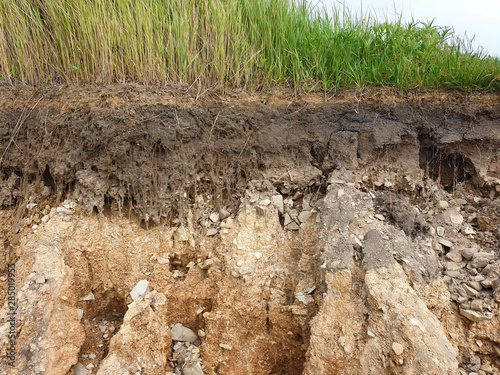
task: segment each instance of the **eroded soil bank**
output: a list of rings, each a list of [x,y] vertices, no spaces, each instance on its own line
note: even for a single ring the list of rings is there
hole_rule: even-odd
[[[0,213],[3,242],[0,252],[1,295],[0,343],[3,356],[9,351],[8,264],[16,264],[16,367],[0,363],[2,374],[333,374],[500,374],[500,249],[500,96],[439,93],[402,96],[356,92],[340,94],[325,102],[311,98],[292,101],[285,98],[217,97],[197,99],[178,88],[156,89],[128,85],[104,87],[0,88],[0,141],[1,146]],[[170,329],[178,322],[197,334],[189,339]],[[150,285],[132,299],[129,293],[143,279]]]

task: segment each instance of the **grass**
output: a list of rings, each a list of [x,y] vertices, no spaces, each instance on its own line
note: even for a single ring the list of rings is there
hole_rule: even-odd
[[[0,5],[0,82],[34,84],[57,82],[86,83],[136,82],[148,84],[182,83],[199,87],[241,88],[251,90],[265,89],[273,85],[289,85],[300,91],[322,90],[326,92],[354,86],[392,86],[402,90],[417,88],[426,89],[445,87],[473,90],[479,89],[500,90],[500,60],[466,48],[454,39],[450,30],[427,24],[367,20],[338,11],[332,19],[317,8],[310,8],[303,0],[293,3],[286,0],[1,0]]]

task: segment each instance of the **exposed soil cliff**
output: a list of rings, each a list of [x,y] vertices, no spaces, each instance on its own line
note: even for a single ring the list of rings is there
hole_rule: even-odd
[[[1,294],[0,345],[3,357],[9,350],[8,264],[16,264],[16,367],[0,362],[1,373],[9,374],[326,374],[500,374],[500,95],[441,93],[402,96],[361,92],[340,94],[326,102],[314,97],[292,101],[285,98],[217,97],[197,99],[176,88],[154,89],[136,86],[104,87],[0,88],[0,205],[0,229],[4,237],[0,253]]]

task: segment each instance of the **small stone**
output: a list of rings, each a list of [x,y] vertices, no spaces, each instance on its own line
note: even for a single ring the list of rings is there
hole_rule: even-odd
[[[212,213],[209,217],[209,218],[213,223],[217,223],[219,220],[219,213]]]
[[[95,297],[93,293],[91,291],[89,294],[79,300],[82,301],[94,301],[95,299]]]
[[[440,201],[436,204],[436,208],[440,210],[445,210],[449,207],[449,203],[446,201]]]
[[[217,234],[218,233],[217,229],[213,228],[211,228],[207,230],[207,236],[213,236]]]
[[[287,213],[285,213],[284,218],[284,225],[287,226],[292,222],[292,220],[289,214]]]
[[[374,217],[379,220],[381,221],[385,221],[385,217],[383,215],[379,214],[375,214]]]
[[[297,231],[299,230],[299,226],[295,222],[291,222],[287,227],[288,230]]]
[[[474,254],[478,252],[479,251],[478,249],[473,247],[474,248],[466,248],[461,250],[461,253],[464,258],[468,260],[470,260],[473,258]]]
[[[493,283],[492,280],[486,279],[480,282],[483,288],[492,288]]]
[[[57,207],[56,210],[57,214],[58,213],[69,215],[71,215],[75,212],[73,210],[65,208],[66,207]]]
[[[77,207],[77,204],[75,202],[71,201],[65,200],[62,205],[64,207],[68,209],[75,209],[73,208]]]
[[[263,256],[264,255],[260,252],[254,252],[254,256],[258,259],[261,259]]]
[[[84,310],[82,309],[77,309],[77,313],[78,319],[80,322],[83,316],[84,312]]]
[[[456,270],[452,270],[454,271],[447,270],[446,272],[445,270],[445,275],[446,275],[453,278],[460,278],[461,276],[461,275],[460,271]]]
[[[494,371],[493,367],[489,364],[484,364],[481,366],[481,370],[485,372],[487,374],[493,374],[494,372]]]
[[[209,266],[211,266],[216,262],[212,259],[208,259],[206,260],[202,263],[200,264],[200,268],[203,269],[207,269],[211,267]]]
[[[168,264],[169,263],[169,259],[164,257],[158,257],[157,260],[160,265]]]
[[[466,265],[466,263],[464,262],[460,262],[458,263],[450,261],[448,261],[444,263],[444,267],[445,267],[447,271],[456,271],[461,269],[465,267]]]
[[[98,326],[102,334],[103,332],[103,335],[106,331],[107,330],[107,326],[105,325],[100,325]]]
[[[268,206],[271,202],[271,200],[267,199],[265,199],[260,202],[259,203],[260,206],[264,206],[264,207]]]
[[[181,226],[178,227],[174,233],[174,239],[179,242],[184,242],[189,240],[188,232],[187,231],[185,227],[181,225]]]
[[[230,212],[223,208],[219,212],[219,218],[220,220],[224,220],[229,217],[231,216]]]
[[[44,276],[42,275],[38,275],[35,280],[35,283],[40,284],[42,284],[46,282],[46,280]]]
[[[302,223],[306,222],[310,217],[312,213],[310,212],[312,211],[302,211],[298,216],[299,221]]]
[[[140,280],[132,290],[130,293],[130,297],[131,296],[133,301],[136,301],[138,298],[143,297],[149,292],[149,281],[142,279],[144,280]]]
[[[76,375],[88,375],[89,373],[89,372],[85,366],[80,362],[76,365],[74,373]]]
[[[451,293],[451,299],[455,301],[460,304],[461,304],[467,301],[469,297],[461,296],[455,293]]]
[[[461,254],[457,251],[451,251],[446,254],[446,259],[450,260],[457,263],[460,263],[462,260],[463,259]]]
[[[271,197],[271,200],[273,204],[277,209],[279,213],[283,214],[284,210],[284,206],[283,199],[282,195],[278,194]]]
[[[483,311],[483,305],[482,300],[476,299],[474,299],[471,303],[471,310],[481,312]]]
[[[97,356],[95,355],[97,354],[91,353],[88,355],[88,358],[92,360],[96,359]]]
[[[311,207],[308,201],[304,200],[303,199],[302,206],[302,210],[305,211],[310,211],[311,209]]]
[[[450,241],[443,238],[440,238],[438,241],[440,244],[444,246],[449,248],[453,247],[453,243]]]
[[[219,346],[223,349],[228,350],[232,350],[232,346],[228,344],[219,344]]]
[[[463,309],[460,306],[459,310],[461,315],[472,321],[478,322],[492,319],[494,315],[490,312],[481,313],[476,311]]]
[[[201,366],[199,361],[193,361],[195,362],[190,362],[185,365],[182,370],[182,374],[185,375],[202,375],[204,374]]]
[[[404,347],[400,344],[396,342],[395,341],[392,345],[392,348],[395,354],[397,355],[401,355],[403,353],[404,349]]]
[[[492,260],[496,257],[495,256],[493,253],[482,252],[478,252],[473,255],[473,259],[476,258],[485,258],[491,261]]]
[[[464,219],[462,215],[461,214],[452,213],[449,217],[452,224],[456,225],[460,225],[462,224]]]
[[[443,227],[439,226],[436,229],[436,231],[438,235],[439,236],[443,236],[444,234],[445,229]]]
[[[465,283],[469,286],[473,288],[478,291],[481,291],[483,288],[480,283],[481,282],[473,281],[468,281],[470,282]]]
[[[30,203],[26,205],[26,208],[31,211],[32,210],[38,205],[35,203]]]
[[[258,215],[261,216],[266,216],[267,211],[267,207],[259,206],[257,206],[256,209]]]
[[[473,296],[477,295],[478,291],[475,289],[465,284],[462,284],[462,289],[466,291],[466,292],[469,296]]]
[[[189,342],[193,343],[197,341],[198,340],[198,336],[190,329],[186,327],[179,323],[178,323],[173,326],[171,330],[172,334],[172,340],[175,341]]]
[[[475,275],[477,276],[473,276],[472,279],[474,281],[480,282],[486,279],[485,278],[483,275]]]
[[[205,337],[206,335],[205,331],[203,329],[199,329],[198,332],[198,336],[201,337]]]
[[[471,227],[468,226],[463,229],[464,234],[469,235],[474,235],[476,233],[474,229]]]
[[[470,263],[471,267],[476,268],[482,268],[488,265],[489,263],[489,259],[482,257],[473,257],[472,261]]]

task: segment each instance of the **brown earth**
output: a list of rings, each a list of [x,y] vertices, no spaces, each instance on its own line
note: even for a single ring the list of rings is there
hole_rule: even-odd
[[[179,359],[169,328],[179,322],[199,335],[197,342],[205,374],[500,374],[500,248],[500,95],[447,92],[397,94],[386,90],[342,92],[327,100],[318,96],[291,98],[282,93],[265,96],[237,95],[194,97],[181,87],[157,88],[122,85],[101,87],[0,87],[0,229],[3,235],[0,257],[3,308],[0,312],[0,347],[4,356],[8,349],[8,264],[16,264],[16,367],[0,362],[1,373],[12,374],[165,374],[171,372],[199,374]],[[148,280],[151,292],[131,304],[130,290],[142,279]]]

